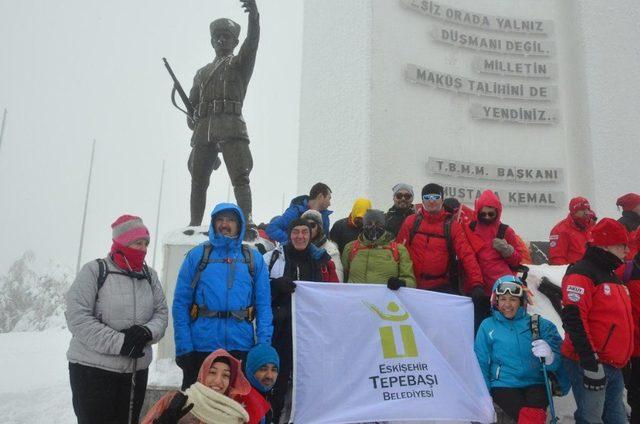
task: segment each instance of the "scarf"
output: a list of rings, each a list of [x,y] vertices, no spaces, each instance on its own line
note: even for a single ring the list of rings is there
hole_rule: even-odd
[[[236,401],[207,387],[199,382],[192,384],[184,393],[188,396],[187,404],[194,403],[193,409],[189,412],[205,424],[239,424],[249,422],[249,416],[245,409]]]
[[[113,240],[113,242],[110,253],[112,259],[122,270],[127,271],[141,272],[144,264],[144,260],[147,252],[125,246]]]

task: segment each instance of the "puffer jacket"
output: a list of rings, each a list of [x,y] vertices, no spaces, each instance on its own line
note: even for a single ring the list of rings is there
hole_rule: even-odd
[[[497,310],[492,310],[492,316],[482,322],[476,336],[474,348],[486,384],[489,389],[498,387],[517,388],[540,384],[545,384],[540,359],[534,356],[532,352],[531,316],[521,306],[513,319],[507,319]],[[562,340],[554,324],[539,316],[539,337],[548,343],[554,354],[554,361],[546,368],[552,372],[556,372],[561,367],[562,359],[560,352]]]
[[[483,275],[485,293],[490,296],[492,287],[496,280],[505,275],[514,274],[512,268],[516,267],[521,264],[522,258],[518,249],[519,245],[514,230],[510,227],[507,228],[503,239],[514,248],[514,252],[510,257],[504,258],[501,255],[493,246],[493,241],[497,236],[501,221],[502,205],[498,197],[490,190],[485,190],[476,201],[475,206],[476,219],[478,219],[478,214],[484,206],[495,208],[497,213],[497,217],[491,224],[487,225],[479,221],[469,223],[468,225],[476,227],[472,229],[473,235],[482,241],[482,248],[476,251],[477,260]]]
[[[562,282],[562,320],[565,331],[565,337],[562,347],[562,354],[575,361],[580,361],[582,367],[596,367],[597,361],[620,369],[626,365],[634,350],[633,341],[634,327],[631,300],[629,290],[614,273],[619,264],[619,260],[613,254],[595,246],[589,246],[583,258],[575,264],[568,267]]]
[[[406,218],[397,236],[396,241],[405,245],[409,251],[413,265],[414,275],[419,289],[437,289],[450,284],[449,278],[450,264],[450,254],[444,234],[444,223],[450,216],[443,210],[436,214],[431,214],[421,209],[417,213]],[[465,291],[469,291],[474,287],[482,284],[482,274],[473,250],[466,236],[463,231],[460,223],[453,221],[450,229],[451,244],[464,272],[465,280]],[[419,214],[422,214],[422,221],[413,239],[410,241],[410,233]]]
[[[69,362],[120,373],[132,372],[133,359],[119,354],[125,339],[122,331],[134,325],[144,325],[152,332],[152,341],[144,348],[144,356],[136,360],[137,370],[147,369],[152,359],[151,344],[156,343],[163,337],[168,323],[168,310],[165,297],[156,272],[149,267],[151,281],[131,276],[109,273],[98,294],[99,265],[97,261],[91,261],[82,267],[66,295],[66,321],[72,336],[67,354],[67,358]],[[108,257],[104,259],[109,271],[124,272]]]
[[[632,317],[634,325],[634,336],[633,334],[634,346],[632,356],[635,357],[640,357],[640,254],[636,254],[633,260],[627,262],[616,271],[617,276],[625,283],[628,289],[630,297],[632,309]]]
[[[273,330],[272,323],[271,300],[268,272],[260,254],[256,249],[250,248],[253,259],[254,273],[253,282],[248,264],[244,263],[242,244],[246,226],[243,215],[239,207],[233,204],[221,203],[216,206],[211,215],[213,223],[217,214],[223,211],[233,211],[238,215],[240,232],[237,238],[227,237],[216,233],[211,223],[209,231],[209,242],[212,246],[208,265],[202,272],[194,292],[191,286],[191,282],[203,255],[205,242],[187,253],[179,272],[174,295],[173,307],[174,333],[177,357],[193,351],[204,352],[211,352],[217,349],[247,351],[254,346],[254,327],[250,321],[231,318],[202,317],[192,320],[189,313],[193,302],[206,308],[211,311],[238,311],[247,309],[251,306],[255,307],[257,343],[270,343]]]
[[[309,210],[308,202],[309,200],[309,195],[302,195],[295,198],[291,201],[290,205],[281,216],[276,217],[267,227],[266,230],[267,235],[273,240],[285,244],[288,238],[288,227],[292,220],[300,217],[305,211]],[[333,213],[331,210],[320,211],[322,217],[325,234],[328,234],[328,230],[330,227],[330,222],[329,215]]]
[[[581,230],[575,222],[570,213],[566,218],[561,221],[551,230],[549,238],[550,242],[549,249],[549,265],[563,265],[572,264],[580,260],[583,256],[586,250],[586,244],[589,237],[591,226]]]
[[[386,284],[389,277],[396,277],[404,280],[407,286],[415,288],[416,284],[413,272],[413,265],[409,254],[405,246],[395,242],[393,233],[385,232],[383,236],[374,242],[365,239],[362,234],[354,241],[347,244],[343,252],[343,262],[347,277],[346,282],[353,283],[379,283]]]

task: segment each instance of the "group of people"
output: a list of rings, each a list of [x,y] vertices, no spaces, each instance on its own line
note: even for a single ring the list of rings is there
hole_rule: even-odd
[[[165,395],[144,418],[143,423],[175,423],[188,414],[201,422],[280,423],[292,378],[293,357],[291,296],[298,281],[337,283],[382,283],[392,290],[409,287],[471,297],[474,307],[476,336],[475,351],[484,377],[495,403],[517,423],[543,423],[548,405],[545,371],[571,387],[577,404],[576,423],[627,423],[622,394],[626,380],[633,422],[638,422],[640,410],[640,256],[637,252],[640,195],[628,194],[617,200],[624,212],[620,222],[609,218],[597,220],[586,198],[571,199],[569,216],[552,230],[550,238],[550,262],[570,265],[562,282],[562,319],[565,332],[564,341],[551,321],[527,314],[526,307],[532,300],[525,281],[520,278],[522,267],[529,259],[528,247],[511,227],[501,222],[502,204],[490,189],[480,194],[473,210],[453,199],[445,199],[442,185],[425,184],[416,205],[412,186],[401,183],[393,187],[393,205],[386,213],[373,208],[369,199],[357,198],[349,216],[330,225],[331,188],[318,182],[307,195],[296,197],[285,212],[260,231],[261,237],[273,241],[276,247],[263,253],[243,242],[248,224],[241,209],[234,204],[220,203],[212,210],[208,240],[188,252],[178,274],[172,308],[177,363],[183,372],[181,391]],[[166,301],[156,273],[143,262],[150,235],[140,218],[125,214],[113,223],[113,245],[107,258],[89,262],[82,268],[67,295],[67,319],[72,338],[68,356],[74,409],[80,423],[103,422],[138,422],[151,358],[150,345],[161,339],[168,324]]]

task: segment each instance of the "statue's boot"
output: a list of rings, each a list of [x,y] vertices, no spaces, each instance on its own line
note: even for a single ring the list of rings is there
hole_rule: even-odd
[[[252,199],[250,186],[248,184],[244,184],[234,187],[234,192],[237,203],[243,213],[246,225],[245,238],[246,241],[254,241],[258,236],[257,228],[252,219]]]
[[[206,204],[206,186],[203,187],[202,184],[196,183],[192,181],[191,189],[190,206],[191,219],[189,225],[191,227],[197,227],[201,225],[203,217]]]

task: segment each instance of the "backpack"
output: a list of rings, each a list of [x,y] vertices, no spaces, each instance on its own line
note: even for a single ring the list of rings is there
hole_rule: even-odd
[[[547,371],[547,373],[551,386],[552,395],[559,397],[567,395],[572,387],[568,376],[563,366],[556,372]],[[536,340],[540,339],[539,322],[540,315],[536,314],[531,315],[530,327],[532,335],[532,340]],[[561,360],[561,358],[556,358],[556,360]]]
[[[363,249],[366,250],[372,248],[365,245],[363,246],[358,239],[356,239],[349,254],[349,262],[352,262],[359,250]],[[396,263],[399,263],[400,260],[399,255],[398,246],[397,242],[393,241],[389,245],[383,246],[382,249],[390,250],[392,254],[393,258]]]
[[[462,287],[461,275],[458,268],[458,259],[453,244],[451,236],[451,229],[454,218],[449,216],[444,222],[443,231],[443,235],[429,233],[428,235],[432,237],[441,238],[445,239],[447,249],[449,257],[449,266],[447,272],[449,276],[450,283],[455,293],[461,293],[461,285]],[[423,217],[421,213],[416,213],[416,218],[411,229],[409,234],[408,245],[411,245],[415,236],[418,232],[418,230],[423,220]]]
[[[232,265],[231,271],[228,275],[227,284],[227,288],[231,288],[235,275],[235,263],[246,263],[251,278],[252,288],[252,304],[246,311],[247,320],[253,320],[253,303],[255,303],[255,265],[250,245],[241,244],[242,259],[232,258],[218,258],[210,259],[210,255],[213,247],[209,241],[204,244],[203,252],[195,273],[191,281],[190,286],[193,291],[193,299],[190,313],[193,319],[197,318],[200,307],[196,303],[195,298],[197,285],[200,280],[201,273],[205,270],[209,263],[227,263]],[[230,311],[235,313],[240,311]]]
[[[104,284],[109,274],[113,274],[122,275],[135,278],[139,280],[146,279],[151,286],[153,287],[151,276],[148,265],[145,263],[142,269],[142,274],[133,273],[129,273],[122,271],[116,271],[110,270],[105,260],[101,258],[95,260],[98,264],[98,274],[97,283],[96,302],[98,299],[100,290]]]

